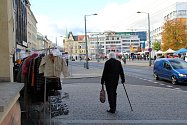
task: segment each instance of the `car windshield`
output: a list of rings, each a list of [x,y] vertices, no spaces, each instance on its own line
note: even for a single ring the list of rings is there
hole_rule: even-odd
[[[187,69],[187,62],[180,60],[169,60],[169,61],[171,65],[174,69]]]

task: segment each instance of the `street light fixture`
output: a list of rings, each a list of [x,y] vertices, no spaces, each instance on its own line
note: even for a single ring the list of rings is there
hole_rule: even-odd
[[[89,15],[84,15],[85,25],[85,36],[86,50],[86,65],[85,65],[87,70],[88,68],[89,70],[88,61],[88,50],[87,41],[87,37],[86,24],[86,17],[88,16],[97,15],[99,14],[91,14]]]
[[[152,52],[151,47],[151,43],[150,30],[150,18],[149,13],[145,12],[141,12],[139,11],[136,13],[144,13],[148,15],[148,33],[149,37],[148,35],[149,41],[148,40],[149,45],[149,49],[148,47],[149,55],[149,66],[151,66],[151,50]]]

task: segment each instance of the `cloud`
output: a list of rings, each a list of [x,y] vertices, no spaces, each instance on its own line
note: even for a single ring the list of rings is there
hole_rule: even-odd
[[[120,31],[125,31],[131,29],[145,29],[145,31],[148,27],[147,22],[147,15],[142,13],[138,14],[137,11],[146,12],[150,13],[151,28],[155,28],[163,22],[164,17],[167,12],[167,8],[172,6],[171,5],[178,1],[179,2],[180,0],[130,0],[127,2],[122,3],[112,2],[106,5],[101,9],[100,10],[96,10],[98,15],[96,16],[89,16],[86,18],[87,30],[89,32],[103,32],[107,30]],[[84,34],[84,22],[83,17],[72,19],[71,20],[65,17],[58,18],[54,19],[51,18],[46,15],[36,15],[38,22],[38,31],[45,35],[52,36],[54,40],[54,36],[65,35],[66,33],[66,28],[68,31],[72,31],[74,35],[80,34]],[[71,15],[69,16],[73,16],[75,15]]]
[[[148,19],[146,14],[144,13],[136,13],[139,11],[149,13],[150,17],[151,24],[151,28],[157,28],[158,24],[162,23],[165,15],[168,14],[166,10],[178,0],[164,0],[166,1],[160,0],[131,0],[128,2],[123,4],[115,3],[111,3],[101,10],[100,11],[98,17],[94,18],[93,19],[92,23],[95,26],[92,28],[96,27],[98,27],[94,29],[97,30],[101,31],[105,30],[124,31],[128,29],[134,28],[137,29],[147,29],[147,23]],[[95,21],[98,24],[94,24]]]
[[[53,20],[49,19],[51,18],[45,15],[36,15],[37,20],[38,22],[37,26],[38,30],[38,32],[42,33],[43,35],[47,35],[53,33],[53,35],[56,31],[56,27],[57,27],[55,23],[54,24]]]

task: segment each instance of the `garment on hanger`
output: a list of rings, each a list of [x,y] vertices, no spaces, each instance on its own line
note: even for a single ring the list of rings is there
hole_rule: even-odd
[[[61,73],[63,73],[64,77],[66,77],[70,76],[70,74],[68,70],[68,68],[65,61],[62,57],[56,56],[51,55],[53,54],[48,54],[50,55],[45,55],[47,56],[43,57],[39,67],[39,73],[44,73],[44,76],[47,77],[55,77],[60,78]]]
[[[33,102],[43,102],[44,100],[44,92],[45,84],[47,90],[46,95],[47,99],[50,94],[51,96],[53,91],[60,90],[62,89],[61,85],[60,78],[61,73],[63,73],[64,77],[70,76],[67,65],[66,64],[64,59],[58,56],[53,56],[53,53],[52,53],[48,55],[43,54],[33,53],[32,55],[25,58],[24,59],[22,64],[20,68],[19,67],[18,79],[19,77],[18,81],[21,82],[25,83],[24,91],[24,95],[23,96],[27,95],[29,99]]]
[[[33,54],[30,56],[29,56],[26,58],[22,67],[22,73],[23,75],[27,75],[28,73],[29,64],[32,59],[38,56],[38,55],[39,54],[35,53]]]
[[[38,58],[35,59],[34,71],[35,79],[35,85],[36,91],[40,91],[43,84],[44,84],[45,80],[45,78],[43,73],[39,74],[39,69],[40,63],[42,59],[45,55],[41,54]]]

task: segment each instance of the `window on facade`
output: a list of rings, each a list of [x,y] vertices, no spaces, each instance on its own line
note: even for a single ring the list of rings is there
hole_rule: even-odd
[[[138,43],[134,43],[131,45],[135,45],[136,46],[140,44]]]
[[[130,40],[122,40],[122,42],[130,42]]]
[[[173,11],[173,16],[176,16],[176,11]]]
[[[183,16],[187,15],[186,14],[186,10],[180,10],[178,14],[178,15]]]
[[[170,19],[172,17],[172,13],[170,13],[169,15]]]
[[[131,47],[123,47],[123,49],[129,49]]]
[[[131,44],[129,43],[124,43],[121,45],[125,46],[129,46]]]
[[[139,42],[139,40],[131,40],[131,42]]]

